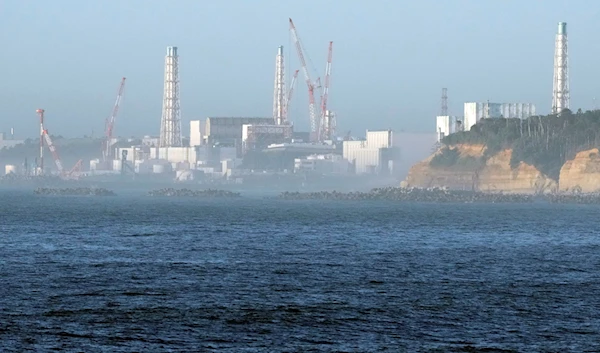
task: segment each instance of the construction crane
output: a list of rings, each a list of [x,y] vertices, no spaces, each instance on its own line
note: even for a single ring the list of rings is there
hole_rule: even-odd
[[[328,115],[327,110],[327,106],[328,96],[330,84],[331,68],[332,58],[332,50],[333,42],[329,41],[328,57],[325,72],[325,80],[322,99],[321,100],[321,132],[320,134],[323,139],[331,139],[333,127],[332,126],[333,118]]]
[[[59,172],[60,177],[64,179],[78,178],[81,171],[82,162],[81,158],[70,171],[66,172],[63,167],[62,162],[59,155],[57,150],[49,134],[47,129],[45,128],[44,115],[45,109],[39,109],[36,111],[40,117],[41,133],[40,140],[41,138],[40,147],[40,156],[42,156],[43,150],[43,142],[45,142],[53,157],[56,166]]]
[[[77,179],[79,178],[81,171],[82,164],[83,160],[81,159],[79,160],[78,160],[71,170],[65,173],[64,175],[66,178]]]
[[[61,176],[64,175],[64,171],[63,166],[55,146],[54,145],[48,133],[48,129],[44,129],[43,134],[46,144],[51,152],[55,163],[59,172]]]
[[[40,122],[40,127],[39,150],[39,159],[37,165],[36,175],[41,175],[43,174],[44,166],[44,158],[43,154],[44,144],[44,137],[43,139],[44,132],[44,114],[45,110],[43,109],[37,109],[36,112],[38,114]]]
[[[317,118],[315,111],[315,104],[314,91],[315,87],[308,71],[302,48],[295,26],[291,18],[289,18],[290,28],[291,33],[294,41],[301,64],[307,86],[308,87],[309,103],[310,128],[311,138],[312,141],[319,141],[319,132]]]
[[[287,98],[284,109],[284,115],[285,121],[289,121],[288,118],[289,107],[294,90],[295,84],[299,71],[300,70],[296,70],[294,73],[290,86],[287,96]]]
[[[351,130],[349,130],[346,134],[343,139],[345,141],[352,141],[353,139],[351,135]]]
[[[102,151],[103,161],[105,162],[112,159],[111,146],[115,121],[118,113],[120,104],[124,89],[126,77],[123,77],[120,84],[116,100],[113,109],[112,113],[110,117],[106,119],[105,126],[105,139],[103,142]]]

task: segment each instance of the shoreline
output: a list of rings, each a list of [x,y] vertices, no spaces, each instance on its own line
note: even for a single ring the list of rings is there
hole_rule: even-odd
[[[476,191],[449,190],[440,188],[414,188],[388,187],[372,189],[368,192],[351,192],[347,193],[334,191],[310,192],[283,192],[279,195],[279,199],[288,200],[323,200],[346,201],[385,201],[408,202],[455,203],[523,203],[544,202],[566,204],[600,204],[600,193],[557,193],[539,194],[495,193]]]
[[[554,204],[600,204],[600,193],[557,193],[537,194],[495,193],[476,191],[450,190],[439,188],[417,188],[386,187],[372,189],[366,192],[356,191],[352,192],[324,191],[311,192],[289,191],[281,192],[276,196],[266,198],[293,201],[313,200],[322,201],[375,201],[398,202],[436,203],[488,203],[521,204],[539,202],[544,202]],[[195,190],[186,188],[163,188],[145,192],[145,196],[156,197],[189,198],[222,198],[239,199],[246,198],[243,193],[220,189]],[[80,188],[37,188],[33,194],[45,196],[113,196],[117,195],[114,191],[102,188],[78,187]]]

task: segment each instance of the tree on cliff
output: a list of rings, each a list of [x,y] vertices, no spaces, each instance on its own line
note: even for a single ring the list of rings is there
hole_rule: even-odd
[[[546,175],[554,180],[558,180],[561,168],[565,161],[573,158],[578,152],[593,148],[600,147],[600,110],[589,111],[583,112],[579,109],[575,115],[570,110],[566,109],[558,115],[534,116],[524,120],[499,118],[491,119],[484,119],[472,127],[470,131],[459,132],[445,137],[442,142],[446,147],[458,144],[482,144],[486,146],[486,151],[483,157],[484,161],[501,150],[506,149],[512,149],[511,167],[516,167],[521,161],[533,165]],[[441,154],[446,153],[445,149]],[[451,159],[456,159],[453,155]]]

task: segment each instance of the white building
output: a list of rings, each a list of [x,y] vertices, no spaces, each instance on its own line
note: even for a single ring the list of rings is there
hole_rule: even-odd
[[[152,147],[139,145],[126,148],[118,148],[117,153],[118,159],[113,161],[113,170],[120,170],[122,152],[127,151],[126,161],[131,164],[137,167],[138,164],[143,163],[151,165],[169,163],[173,170],[188,169],[198,169],[201,167],[216,167],[218,170],[223,160],[236,160],[237,152],[235,147],[214,147],[209,145],[205,145],[192,147]],[[91,165],[91,170],[96,170],[96,167]]]
[[[8,135],[8,136],[3,133],[0,133],[0,149],[5,148],[10,148],[16,146],[16,145],[24,143],[24,140],[22,140],[14,139],[14,135],[11,128],[11,134]]]
[[[391,130],[384,131],[367,131],[366,140],[358,141],[343,141],[343,158],[353,164],[356,174],[362,174],[366,173],[373,174],[392,172],[393,166],[393,162],[396,158],[395,151],[393,147],[393,135]]]
[[[350,163],[340,155],[332,154],[328,154],[324,155],[310,155],[305,158],[296,158],[294,161],[294,173],[305,172],[313,172],[321,174],[347,174],[350,170]]]
[[[159,137],[154,137],[146,135],[146,136],[143,137],[141,142],[143,146],[155,147],[159,145]]]
[[[463,119],[455,116],[436,116],[436,131],[437,141],[440,142],[444,137],[449,135],[463,130]]]
[[[535,111],[535,105],[530,103],[488,103],[490,102],[478,103],[470,102],[464,104],[464,130],[467,131],[482,119],[491,118],[498,118],[502,117],[507,118],[512,118],[525,119],[536,114]]]
[[[190,122],[190,147],[199,146],[203,144],[204,121],[198,120],[193,120],[191,121]]]
[[[293,130],[293,125],[255,124],[242,124],[242,145],[244,154],[251,149],[264,149],[272,144],[283,143],[292,138]]]

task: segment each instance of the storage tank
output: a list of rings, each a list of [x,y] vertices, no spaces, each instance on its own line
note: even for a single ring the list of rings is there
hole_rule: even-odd
[[[157,173],[157,174],[166,172],[165,171],[165,169],[164,165],[159,164],[155,164],[154,166],[153,164],[153,173]]]
[[[16,166],[14,165],[5,165],[5,173],[6,175],[11,174],[16,174],[17,172]]]
[[[99,159],[92,159],[94,160],[90,160],[90,171],[93,171],[102,169],[101,166]]]

